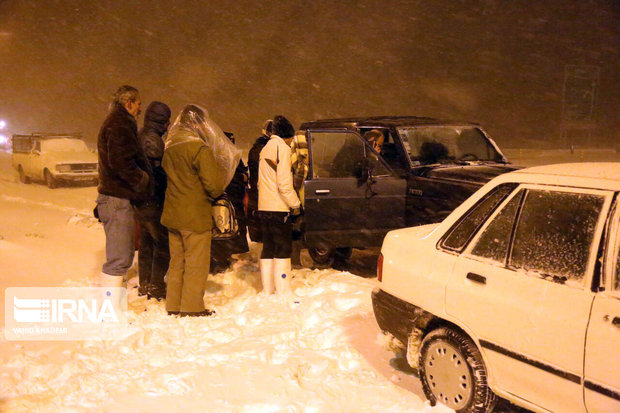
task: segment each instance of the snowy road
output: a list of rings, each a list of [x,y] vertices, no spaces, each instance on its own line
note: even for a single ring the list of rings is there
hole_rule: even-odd
[[[261,295],[255,244],[250,253],[241,255],[230,271],[210,277],[205,301],[218,312],[214,317],[195,319],[170,317],[165,313],[164,304],[137,297],[135,288],[129,290],[131,333],[125,340],[105,342],[10,342],[0,338],[0,411],[206,411],[273,412],[389,411],[393,412],[448,411],[426,405],[416,377],[409,371],[395,369],[403,360],[394,359],[376,325],[369,296],[376,280],[336,270],[294,270],[293,286],[299,299]],[[5,288],[12,286],[84,286],[99,269],[103,259],[104,232],[89,216],[96,189],[92,188],[65,188],[51,190],[41,185],[18,185],[0,153],[0,283],[3,297]],[[362,256],[361,269],[369,258]],[[1,321],[4,328],[4,309],[2,305]],[[134,269],[131,285],[137,283]]]
[[[11,342],[0,333],[0,412],[94,411],[265,412],[380,412],[441,412],[449,409],[427,406],[417,379],[400,358],[395,358],[374,320],[369,293],[375,285],[374,268],[377,250],[355,251],[351,263],[329,270],[295,269],[292,284],[298,299],[260,295],[260,277],[257,264],[258,246],[254,244],[250,253],[240,255],[231,270],[209,278],[205,302],[218,313],[213,317],[196,319],[170,317],[165,313],[164,304],[137,297],[135,288],[137,273],[132,269],[128,299],[132,334],[122,340],[105,342]],[[8,154],[0,151],[0,301],[4,303],[5,288],[15,286],[86,286],[93,275],[98,272],[104,258],[104,236],[101,226],[90,216],[97,190],[93,187],[49,189],[42,185],[18,184]],[[577,155],[587,161],[619,156],[615,151],[598,151],[592,159],[592,153],[538,152],[514,151],[528,164],[539,164],[542,160],[569,161]],[[0,309],[0,327],[5,328],[3,304]]]

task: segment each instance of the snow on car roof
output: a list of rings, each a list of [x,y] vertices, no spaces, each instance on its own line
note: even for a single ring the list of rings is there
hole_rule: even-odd
[[[510,172],[498,176],[488,183],[493,186],[503,182],[525,183],[534,184],[567,186],[616,191],[620,190],[620,162],[585,162],[583,163],[567,163],[553,164],[531,167]]]
[[[530,174],[553,175],[569,177],[574,177],[596,179],[615,180],[620,180],[620,162],[585,162],[583,163],[567,163],[555,164],[531,167],[519,170],[512,173],[525,174]]]

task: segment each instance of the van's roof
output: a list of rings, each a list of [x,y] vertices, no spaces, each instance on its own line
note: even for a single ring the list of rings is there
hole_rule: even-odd
[[[384,126],[387,127],[410,126],[437,125],[463,125],[480,126],[475,123],[464,121],[443,120],[429,117],[407,116],[376,116],[372,117],[352,117],[344,118],[322,119],[306,122],[301,125],[299,129],[324,128],[376,127]]]

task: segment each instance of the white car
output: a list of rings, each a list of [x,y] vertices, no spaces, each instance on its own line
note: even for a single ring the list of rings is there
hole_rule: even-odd
[[[405,345],[408,363],[417,369],[425,393],[432,403],[439,402],[459,412],[491,412],[498,396],[535,412],[620,412],[620,163],[581,163],[534,167],[500,175],[476,192],[441,223],[391,231],[385,238],[378,266],[379,287],[372,294],[375,316],[381,329],[390,333]]]
[[[12,140],[13,153],[12,158],[13,167],[17,170],[21,183],[28,183],[32,180],[44,181],[49,188],[55,188],[62,182],[84,182],[97,183],[98,179],[97,162],[98,162],[96,154],[90,151],[83,140],[74,136],[68,135],[31,134],[29,135],[13,135]]]

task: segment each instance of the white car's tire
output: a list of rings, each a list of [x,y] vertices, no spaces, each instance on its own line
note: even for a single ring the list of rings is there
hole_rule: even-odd
[[[432,404],[439,402],[454,410],[458,413],[482,413],[491,412],[498,399],[488,386],[487,381],[487,372],[480,352],[473,341],[463,333],[449,328],[438,328],[425,336],[421,344],[419,358],[420,379],[426,396]]]
[[[44,172],[44,176],[46,184],[50,189],[54,189],[58,187],[58,183],[49,170],[46,169]]]
[[[26,176],[25,172],[23,169],[22,165],[19,165],[18,168],[19,181],[22,183],[27,184],[31,183],[30,182],[30,178]]]

